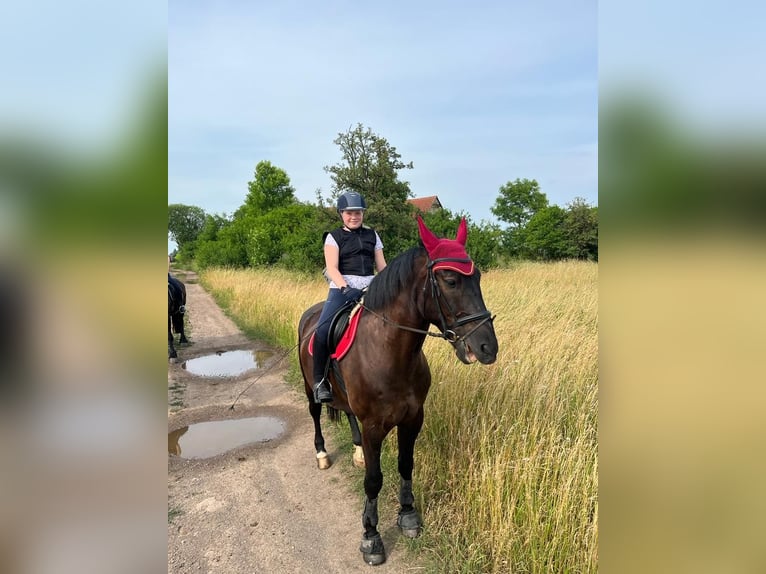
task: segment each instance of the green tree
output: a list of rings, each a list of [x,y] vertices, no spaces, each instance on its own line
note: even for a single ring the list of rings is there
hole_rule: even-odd
[[[497,267],[500,258],[502,231],[498,225],[484,221],[477,224],[471,224],[469,228],[469,233],[467,243],[467,250],[480,269],[485,270],[492,268]]]
[[[521,256],[527,258],[535,260],[554,260],[566,258],[569,252],[569,244],[565,227],[566,214],[565,210],[555,204],[539,210],[533,215],[524,228],[518,231],[517,237],[520,241],[519,250]]]
[[[399,179],[399,172],[404,169],[413,169],[413,162],[405,163],[396,149],[383,138],[361,124],[340,134],[333,142],[339,146],[344,160],[332,166],[325,166],[325,171],[329,173],[333,183],[333,199],[346,191],[355,191],[363,195],[368,205],[364,223],[377,231],[384,243],[387,258],[391,258],[412,245],[417,237],[417,230],[411,206],[407,203],[407,199],[412,196],[408,182]]]
[[[205,222],[206,214],[203,209],[196,206],[180,204],[168,204],[168,211],[169,216],[168,223],[168,232],[170,237],[178,246],[180,250],[185,244],[193,242],[201,232]]]
[[[198,240],[195,253],[195,260],[200,270],[211,266],[224,267],[233,267],[237,268],[247,266],[247,258],[244,243],[244,228],[237,222],[224,220],[223,225],[219,228],[208,238]],[[215,223],[211,223],[211,230]]]
[[[507,254],[513,256],[521,256],[522,242],[521,235],[525,226],[536,213],[548,205],[548,200],[544,193],[540,191],[538,182],[534,180],[518,179],[512,182],[508,182],[499,188],[499,195],[490,211],[499,219],[510,225],[502,234],[502,250]]]
[[[248,262],[251,266],[277,265],[291,269],[319,269],[323,261],[323,253],[321,243],[322,232],[318,207],[301,203],[296,204],[280,207],[253,219],[246,236],[245,245]]]
[[[297,201],[294,194],[295,190],[290,183],[290,178],[284,170],[273,165],[268,161],[261,161],[256,165],[253,181],[248,182],[248,193],[244,203],[235,215],[235,219],[247,215],[259,215],[277,208],[292,204]]]
[[[577,197],[568,205],[564,222],[565,234],[569,243],[567,256],[579,259],[598,260],[598,208],[590,206],[583,198]]]
[[[220,231],[232,222],[223,214],[213,214],[207,216],[201,232],[198,237],[198,241],[213,241],[217,240]]]
[[[499,194],[491,211],[500,220],[506,222],[515,229],[523,228],[536,212],[548,206],[548,200],[545,194],[541,192],[537,180],[517,179],[513,182],[509,182],[499,188]]]
[[[183,255],[183,261],[188,261],[192,256],[199,270],[212,266],[229,267],[242,267],[246,265],[246,258],[243,243],[241,230],[227,215],[207,215],[203,229],[195,242],[188,248],[181,250]]]

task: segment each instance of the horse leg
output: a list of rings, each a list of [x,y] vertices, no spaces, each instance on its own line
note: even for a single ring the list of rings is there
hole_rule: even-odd
[[[169,314],[168,319],[168,358],[177,358],[177,353],[174,347],[174,343],[171,328],[171,319]]]
[[[423,411],[422,406],[414,420],[407,423],[402,423],[397,427],[398,437],[398,469],[400,476],[400,491],[399,495],[400,507],[397,520],[397,524],[404,535],[410,538],[418,537],[423,522],[414,506],[414,496],[412,490],[412,473],[414,465],[414,445],[423,423]]]
[[[186,336],[185,337],[184,326],[183,316],[182,314],[179,320],[180,330],[180,336],[179,343],[184,344],[188,344],[188,340]]]
[[[381,444],[386,433],[378,425],[372,425],[369,429],[365,426],[365,432],[363,436],[363,444],[366,466],[364,485],[366,497],[362,519],[364,531],[360,547],[365,562],[370,565],[379,565],[386,561],[384,545],[380,534],[377,529],[379,519],[377,505],[379,493],[382,487],[383,477],[380,465]]]
[[[313,390],[309,400],[309,410],[313,419],[315,432],[314,443],[316,451],[317,465],[320,470],[328,469],[331,465],[331,461],[326,452],[324,440],[321,430],[320,418],[322,407],[322,403],[315,403],[313,399]]]
[[[361,434],[356,417],[350,413],[346,413],[351,431],[352,435],[352,441],[355,448],[352,460],[354,465],[359,468],[365,468],[365,463],[364,454],[362,446],[362,441]]]
[[[185,335],[184,330],[184,313],[180,310],[176,310],[172,316],[173,330],[174,328],[175,333],[180,334],[179,343],[182,344],[187,344],[188,340]]]

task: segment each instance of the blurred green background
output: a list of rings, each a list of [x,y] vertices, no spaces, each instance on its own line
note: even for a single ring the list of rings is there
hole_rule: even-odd
[[[0,68],[4,84],[0,94],[0,401],[0,456],[4,462],[0,485],[0,572],[163,572],[166,550],[166,455],[163,436],[166,431],[164,378],[166,356],[159,285],[166,267],[167,95],[166,42],[167,6],[151,2],[122,3],[86,1],[73,4],[35,1],[5,5],[0,15]]]

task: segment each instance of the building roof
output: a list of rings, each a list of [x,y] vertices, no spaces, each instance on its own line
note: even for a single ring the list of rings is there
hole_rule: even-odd
[[[431,211],[435,209],[439,209],[443,207],[437,196],[433,195],[419,198],[414,198],[406,200],[411,204],[414,205],[418,210],[425,213]]]

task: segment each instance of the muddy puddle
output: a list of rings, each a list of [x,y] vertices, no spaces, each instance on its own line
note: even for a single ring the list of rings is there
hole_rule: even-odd
[[[209,377],[235,377],[248,371],[263,367],[273,353],[269,351],[251,350],[233,350],[235,351],[218,352],[185,361],[181,366],[191,374]]]
[[[282,435],[285,429],[285,423],[280,418],[265,416],[250,418],[204,422],[190,425],[168,433],[168,452],[180,457],[190,459],[208,458],[245,445],[266,442],[275,439]]]

